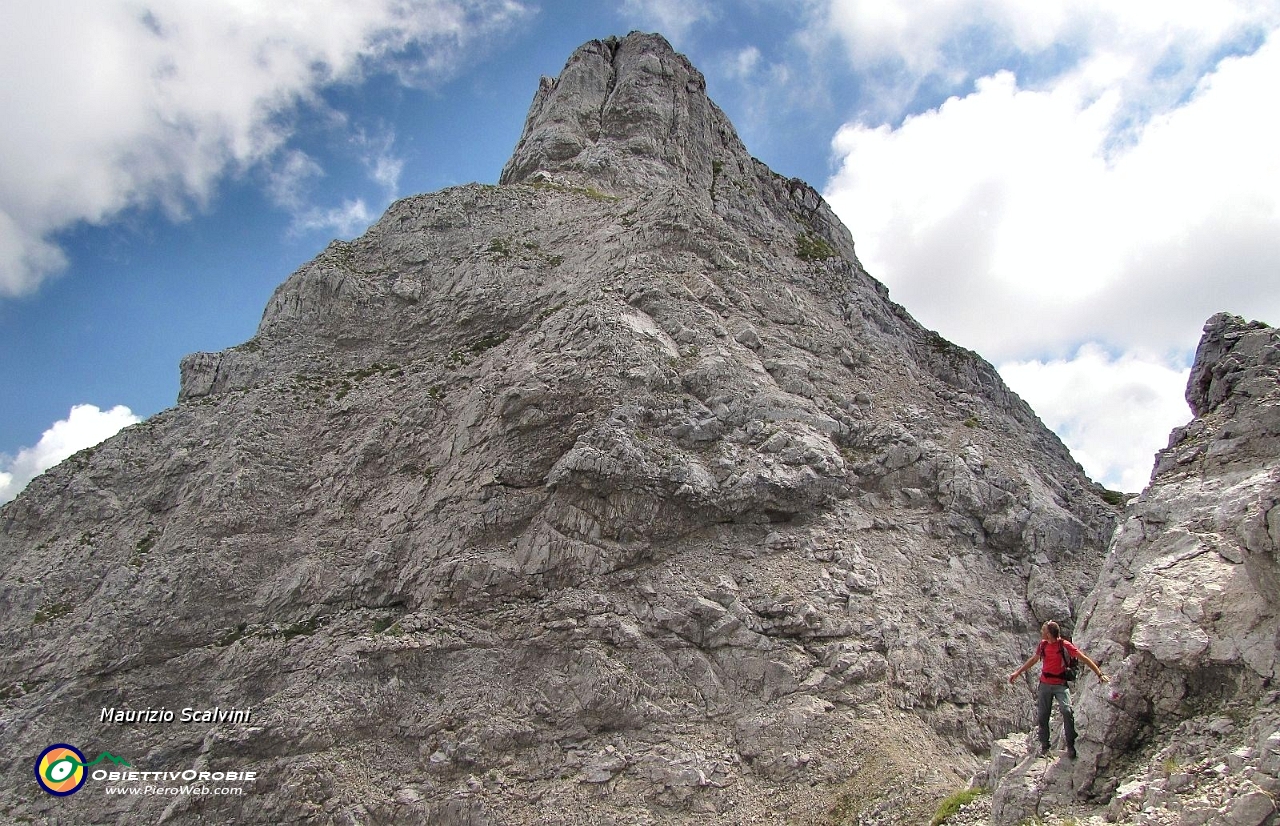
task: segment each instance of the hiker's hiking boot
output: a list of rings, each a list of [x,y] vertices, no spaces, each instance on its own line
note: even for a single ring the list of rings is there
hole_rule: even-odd
[[[1074,760],[1077,759],[1077,752],[1075,747],[1076,746],[1072,745],[1067,747],[1066,752],[1067,755],[1070,760]]]

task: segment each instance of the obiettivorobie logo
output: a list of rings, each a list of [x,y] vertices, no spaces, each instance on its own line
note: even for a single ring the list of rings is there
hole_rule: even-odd
[[[77,748],[68,744],[59,743],[47,747],[35,761],[35,776],[40,787],[50,794],[57,796],[68,796],[79,790],[84,784],[87,777],[87,769],[105,760],[117,765],[130,766],[128,762],[107,752],[102,753],[92,761],[87,762],[84,754]]]
[[[107,782],[103,792],[109,795],[242,795],[245,787],[216,784],[238,782],[243,783],[256,781],[258,771],[224,770],[212,771],[192,769],[182,770],[109,770],[103,767],[88,771],[104,761],[131,769],[130,762],[104,751],[90,762],[77,747],[63,743],[48,746],[35,761],[35,775],[38,785],[51,795],[65,797],[77,792],[88,779]]]

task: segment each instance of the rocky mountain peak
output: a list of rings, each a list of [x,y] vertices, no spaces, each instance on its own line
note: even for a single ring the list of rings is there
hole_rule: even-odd
[[[1186,425],[1172,430],[1168,447],[1157,453],[1152,485],[1202,474],[1212,478],[1241,471],[1250,472],[1258,463],[1271,464],[1280,446],[1280,335],[1273,326],[1221,312],[1206,321],[1184,394],[1195,418]]]
[[[1242,317],[1220,312],[1206,322],[1187,388],[1186,398],[1195,416],[1203,416],[1234,395],[1253,397],[1266,394],[1275,384],[1280,371],[1280,351],[1275,342],[1275,331],[1260,321],[1246,322]]]
[[[708,189],[716,170],[730,157],[747,159],[747,153],[727,118],[707,96],[704,76],[660,35],[633,32],[625,37],[590,41],[575,51],[557,79],[543,77],[531,105],[521,139],[500,177],[503,184],[562,179],[615,191],[632,188],[650,188],[665,181],[682,181],[697,189]]]
[[[141,771],[250,768],[264,781],[242,797],[42,796],[27,773],[0,781],[7,821],[420,823],[813,822],[833,806],[916,825],[978,765],[974,754],[1020,721],[1022,698],[991,691],[991,663],[1016,663],[1042,620],[1078,617],[1117,515],[1059,442],[982,358],[921,327],[858,263],[850,234],[813,188],[751,159],[691,65],[655,34],[586,43],[556,80],[543,82],[501,186],[467,185],[398,200],[360,239],[332,244],[280,284],[252,341],[183,359],[179,404],[51,470],[0,511],[0,723],[11,751],[36,757],[50,742],[111,749]],[[103,708],[252,708],[252,723],[121,728],[99,716]]]

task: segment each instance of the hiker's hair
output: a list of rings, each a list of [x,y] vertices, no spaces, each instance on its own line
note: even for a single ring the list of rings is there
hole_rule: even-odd
[[[1059,624],[1055,620],[1050,620],[1045,623],[1044,627],[1052,638],[1057,639],[1061,637],[1061,632]]]

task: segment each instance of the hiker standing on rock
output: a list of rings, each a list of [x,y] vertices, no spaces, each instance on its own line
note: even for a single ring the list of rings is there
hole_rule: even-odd
[[[1062,638],[1059,624],[1051,619],[1041,627],[1041,639],[1034,654],[1008,678],[1010,684],[1038,662],[1043,662],[1037,696],[1037,721],[1041,756],[1047,756],[1050,747],[1049,724],[1053,704],[1056,699],[1063,722],[1068,757],[1073,760],[1077,756],[1075,745],[1077,735],[1067,682],[1074,678],[1074,659],[1084,662],[1096,675],[1102,683],[1110,683],[1110,677],[1104,674],[1096,663],[1067,640]]]

